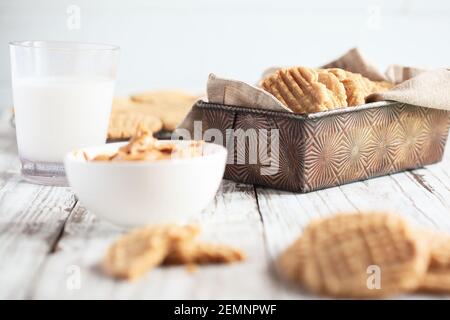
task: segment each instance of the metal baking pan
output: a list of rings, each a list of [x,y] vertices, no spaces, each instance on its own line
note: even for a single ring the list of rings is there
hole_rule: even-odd
[[[379,102],[307,115],[303,115],[197,101],[196,105],[202,112],[202,131],[204,138],[224,145],[228,148],[229,156],[224,177],[236,181],[303,193],[419,167],[438,162],[442,159],[448,133],[450,112],[388,101]],[[223,138],[217,139],[217,131],[221,133]]]

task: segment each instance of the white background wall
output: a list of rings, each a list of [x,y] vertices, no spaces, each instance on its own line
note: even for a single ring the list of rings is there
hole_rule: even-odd
[[[367,1],[348,1],[316,0],[312,1],[264,0],[165,0],[0,0],[0,109],[11,105],[8,40],[61,40],[102,42],[120,45],[122,50],[117,88],[117,94],[126,94],[133,91],[152,88],[180,88],[203,92],[207,76],[210,72],[251,82],[255,82],[266,67],[274,65],[301,64],[311,66],[320,65],[341,54],[351,47],[357,46],[383,70],[391,62],[423,67],[450,67],[450,1],[441,0]],[[77,5],[81,11],[80,29],[69,28],[67,24],[68,15],[67,10],[70,5]]]

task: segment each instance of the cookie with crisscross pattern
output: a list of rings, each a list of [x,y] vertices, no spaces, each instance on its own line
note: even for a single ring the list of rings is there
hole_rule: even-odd
[[[384,213],[340,214],[324,219],[314,221],[307,227],[299,240],[287,250],[291,256],[295,253],[297,261],[283,264],[293,269],[286,273],[316,293],[342,297],[379,297],[417,289],[427,270],[429,259],[429,246],[409,226],[406,221],[396,215]],[[371,283],[371,273],[375,270],[380,273],[372,275],[379,278],[380,287]],[[282,255],[280,262],[287,258]]]

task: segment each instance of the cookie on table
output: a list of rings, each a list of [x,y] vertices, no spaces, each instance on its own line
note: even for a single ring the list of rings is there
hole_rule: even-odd
[[[240,250],[227,245],[205,243],[195,241],[191,242],[185,242],[173,247],[168,254],[163,263],[167,265],[192,264],[204,264],[227,263],[231,263],[241,261],[245,259],[245,254]]]
[[[303,278],[304,264],[306,260],[306,246],[305,242],[307,239],[299,237],[281,254],[277,260],[277,268],[281,275],[287,279],[296,282],[301,282]]]
[[[240,250],[226,245],[205,243],[196,240],[200,232],[199,226],[193,225],[189,225],[181,226],[172,224],[145,227],[131,231],[130,233],[124,235],[114,242],[109,248],[103,260],[103,268],[106,273],[116,278],[122,279],[133,280],[141,276],[155,267],[161,265],[185,265],[230,263],[245,260],[245,254]]]
[[[192,241],[199,233],[199,229],[194,226],[161,225],[159,226],[152,226],[138,229],[121,237],[109,248],[103,261],[103,267],[106,273],[114,277],[131,280],[135,279],[162,263],[174,244],[179,243]]]
[[[297,254],[297,259],[303,260],[291,265],[299,269],[295,272],[289,272],[308,288],[315,293],[340,297],[351,297],[360,298],[381,297],[403,292],[413,291],[418,288],[427,270],[429,259],[428,245],[409,226],[402,218],[392,214],[375,212],[362,214],[340,214],[324,219],[313,221],[305,230],[299,242],[301,247],[287,249]],[[381,273],[381,288],[369,288],[368,283],[368,267],[377,266]]]
[[[443,233],[429,230],[419,230],[419,232],[425,237],[425,241],[429,242],[430,251],[430,258],[429,267],[432,269],[443,268],[447,268],[450,272],[450,234]]]
[[[188,113],[193,105],[199,98],[198,96],[176,90],[157,90],[153,91],[147,91],[131,95],[131,100],[138,103],[142,104],[142,105],[148,113],[158,117],[162,120],[164,130],[169,131],[174,131],[176,128],[182,121]]]
[[[417,291],[421,292],[436,293],[450,293],[450,269],[429,269],[422,280],[417,290]]]
[[[108,139],[113,140],[117,140],[128,139],[135,133],[136,127],[140,124],[147,130],[152,133],[159,132],[162,128],[162,121],[157,117],[139,110],[131,106],[126,107],[122,106],[116,107],[114,105],[110,117],[108,132]]]
[[[131,100],[137,102],[142,103],[146,103],[155,104],[164,103],[170,106],[178,106],[179,104],[192,103],[196,101],[199,97],[180,90],[150,90],[141,92],[130,95]]]
[[[436,293],[450,293],[450,235],[438,232],[430,231],[424,231],[420,230],[419,233],[424,236],[425,241],[427,242],[430,248],[430,259],[428,269],[419,286],[418,291]]]

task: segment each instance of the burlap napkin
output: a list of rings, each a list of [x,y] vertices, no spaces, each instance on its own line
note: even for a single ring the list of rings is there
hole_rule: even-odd
[[[431,108],[450,110],[450,73],[449,69],[426,70],[396,65],[390,66],[384,74],[378,71],[357,49],[353,48],[336,60],[322,66],[322,68],[330,68],[337,67],[352,72],[359,73],[368,78],[375,81],[385,80],[397,84],[391,90],[372,94],[366,97],[366,102],[372,102],[386,100],[391,100]],[[207,84],[207,97],[209,102],[286,112],[292,112],[272,95],[260,88],[241,81],[220,78],[210,74]],[[194,107],[179,127],[190,130],[194,120],[201,120],[201,110]],[[263,74],[263,78],[276,71],[280,67],[273,67],[266,70]]]
[[[371,94],[366,98],[366,102],[372,102],[386,100],[391,100],[431,108],[447,110],[450,110],[450,71],[446,69],[437,69],[439,70],[426,71],[405,81],[400,83],[390,90],[384,92]]]
[[[210,74],[207,84],[207,97],[209,102],[223,104],[248,107],[253,108],[261,108],[269,110],[292,112],[290,109],[285,106],[277,99],[272,95],[265,91],[255,86],[253,86],[241,81],[219,78],[212,74]]]
[[[428,70],[421,69],[396,65],[391,65],[383,75],[360,53],[358,49],[354,48],[341,57],[323,66],[323,68],[329,68],[338,67],[352,72],[359,73],[368,78],[375,81],[389,81],[398,84],[390,90],[372,94],[366,97],[366,102],[373,102],[377,101],[390,100],[431,108],[450,110],[450,71],[446,69]]]

